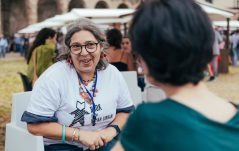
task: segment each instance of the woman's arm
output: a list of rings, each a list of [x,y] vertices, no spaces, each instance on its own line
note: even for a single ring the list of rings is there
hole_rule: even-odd
[[[136,63],[134,58],[132,54],[128,53],[125,53],[127,60],[128,71],[136,71]]]
[[[52,139],[61,140],[62,136],[62,125],[58,124],[60,123],[52,122],[43,122],[45,123],[31,124],[27,124],[27,128],[30,133],[34,135],[40,136],[44,136],[44,137]],[[71,140],[72,134],[74,130],[73,128],[67,127],[66,128],[66,140]]]
[[[65,136],[66,140],[71,141],[78,141],[84,145],[90,148],[94,148],[96,146],[103,146],[103,139],[106,139],[97,131],[86,131],[77,129],[70,127],[66,127]],[[43,136],[47,138],[59,140],[63,139],[62,138],[62,125],[58,124],[60,123],[52,122],[44,122],[46,123],[31,124],[27,124],[28,131],[32,134],[34,135]],[[75,134],[74,132],[75,130]],[[74,137],[73,135],[74,133]]]
[[[104,129],[100,131],[99,130],[101,137],[102,135],[105,139],[104,138],[104,143],[107,143],[113,139],[117,134],[117,132],[115,128],[111,127],[108,127]],[[121,113],[117,113],[116,116],[114,120],[111,124],[112,125],[118,125],[118,126],[121,130],[124,126],[128,118],[129,114],[130,113],[126,113],[120,112]]]

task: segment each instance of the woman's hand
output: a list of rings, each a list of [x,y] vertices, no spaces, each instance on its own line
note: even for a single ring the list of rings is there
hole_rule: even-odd
[[[108,127],[104,129],[99,131],[100,135],[100,136],[104,136],[102,138],[104,142],[104,144],[106,144],[112,140],[117,134],[116,130],[112,127]]]
[[[89,147],[90,150],[94,150],[97,149],[105,144],[104,141],[106,139],[103,135],[102,137],[101,134],[97,131],[87,131],[81,130],[79,134],[80,136],[80,141],[79,139],[80,143],[81,143],[86,146]]]

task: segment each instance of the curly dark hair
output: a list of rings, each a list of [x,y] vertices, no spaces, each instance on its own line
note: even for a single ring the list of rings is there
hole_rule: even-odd
[[[204,78],[204,72],[208,64],[212,58],[212,48],[214,40],[214,34],[211,23],[207,15],[197,3],[193,0],[154,0],[156,1],[145,2],[137,11],[133,19],[130,29],[130,33],[133,51],[140,56],[146,63],[149,69],[149,74],[157,81],[161,83],[165,83],[177,86],[183,85],[187,83],[191,83],[196,84]]]
[[[120,31],[118,29],[114,28],[106,31],[107,42],[108,42],[110,46],[113,46],[117,49],[121,49],[122,35]]]
[[[33,52],[35,48],[41,45],[45,44],[47,38],[48,39],[49,37],[53,38],[56,34],[56,31],[52,29],[48,28],[44,28],[40,30],[37,35],[30,49],[29,48],[29,52],[27,58],[27,63],[29,63]]]

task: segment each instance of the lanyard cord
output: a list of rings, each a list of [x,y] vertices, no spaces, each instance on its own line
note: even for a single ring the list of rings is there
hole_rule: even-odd
[[[86,91],[92,102],[92,105],[91,112],[93,115],[92,114],[93,118],[92,116],[92,122],[91,120],[93,127],[95,125],[96,117],[96,112],[95,114],[96,106],[94,100],[94,96],[96,91],[97,79],[97,70],[96,72],[96,76],[95,74],[96,77],[95,78],[93,91],[93,95],[91,94],[89,90],[85,87],[83,80],[79,73],[77,72],[78,77],[82,84],[83,84],[84,88]]]

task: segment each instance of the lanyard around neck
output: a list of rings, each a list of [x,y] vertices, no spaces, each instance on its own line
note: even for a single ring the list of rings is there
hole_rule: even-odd
[[[89,90],[88,90],[84,84],[84,82],[82,78],[78,72],[77,73],[79,79],[83,85],[85,90],[90,98],[92,102],[92,104],[91,113],[93,114],[92,117],[93,115],[92,120],[92,124],[94,127],[96,119],[96,115],[95,110],[96,112],[96,106],[94,102],[94,96],[96,91],[97,79],[97,72],[96,70],[95,79],[93,83],[94,84],[93,89],[93,94],[91,94]]]

